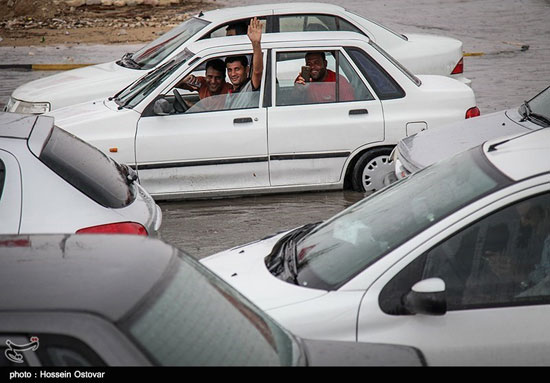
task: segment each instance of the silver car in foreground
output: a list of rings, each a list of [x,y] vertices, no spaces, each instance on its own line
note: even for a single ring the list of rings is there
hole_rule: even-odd
[[[5,113],[0,114],[0,234],[63,233],[120,233],[157,236],[162,220],[161,210],[151,197],[137,182],[137,177],[133,170],[112,160],[97,149],[54,125],[54,119],[50,117]]]
[[[525,102],[518,108],[514,108],[450,124],[435,130],[425,130],[400,141],[392,154],[392,158],[395,166],[395,176],[391,173],[386,179],[386,184],[390,183],[396,179],[404,178],[412,173],[440,160],[451,156],[469,148],[476,146],[488,140],[504,136],[520,134],[550,126],[550,87],[548,87],[530,100]]]
[[[0,237],[0,330],[5,352],[0,353],[0,366],[39,367],[62,367],[66,377],[104,378],[105,366],[417,366],[425,364],[421,353],[414,348],[396,345],[359,344],[353,342],[313,341],[296,338],[190,256],[157,239],[124,235],[21,235]],[[149,380],[166,381],[161,370],[140,369],[139,375],[152,374]],[[121,381],[128,370],[120,371],[120,380],[113,369],[106,372],[110,379]]]

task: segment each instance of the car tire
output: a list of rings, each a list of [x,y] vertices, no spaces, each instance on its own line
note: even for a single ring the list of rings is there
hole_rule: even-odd
[[[364,192],[373,192],[384,187],[384,179],[387,174],[393,170],[393,164],[390,160],[391,148],[376,148],[363,153],[355,164],[351,176],[351,183],[353,191]]]

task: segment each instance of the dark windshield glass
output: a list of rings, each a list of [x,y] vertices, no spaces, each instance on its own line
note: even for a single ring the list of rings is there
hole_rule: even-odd
[[[145,46],[132,55],[132,59],[143,69],[149,69],[154,67],[160,63],[180,46],[201,30],[207,26],[210,22],[196,18],[191,18],[181,24]]]
[[[536,115],[541,116],[546,120],[544,125],[548,127],[548,121],[550,121],[550,87],[547,88],[528,102],[532,113]]]
[[[61,129],[54,127],[51,135],[47,141],[39,157],[42,162],[62,178],[96,202],[106,207],[113,208],[119,208],[127,206],[135,200],[136,194],[135,186],[127,180],[126,168],[118,164],[94,147]]]
[[[153,297],[128,320],[126,327],[134,338],[158,364],[165,366],[264,366],[293,365],[304,362],[298,345],[290,335],[231,288],[193,260],[183,256],[183,260],[171,266],[172,275],[167,278],[160,292]]]
[[[361,201],[315,229],[298,243],[296,251],[298,264],[297,283],[315,288],[336,289],[380,258],[417,234],[471,201],[508,182],[502,175],[487,162],[479,148],[471,150],[427,168]]]

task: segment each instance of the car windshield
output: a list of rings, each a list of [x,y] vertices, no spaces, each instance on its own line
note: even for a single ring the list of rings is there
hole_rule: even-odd
[[[67,182],[98,203],[108,208],[122,208],[132,203],[136,197],[136,189],[134,183],[127,178],[130,172],[126,166],[118,164],[94,147],[60,128],[54,127],[38,158],[47,166]]]
[[[337,289],[367,267],[420,232],[472,201],[510,182],[488,162],[479,148],[475,148],[429,167],[374,194],[349,208],[325,223],[317,227],[299,241],[295,249],[297,268],[295,283],[313,288],[318,288],[330,290]]]
[[[539,125],[546,127],[550,126],[550,86],[529,101],[523,105],[523,111],[520,110],[520,112],[524,117],[528,118],[533,122]]]
[[[113,100],[121,107],[133,108],[137,105],[152,92],[167,78],[185,62],[194,55],[192,52],[186,49],[173,59],[139,79],[116,95]]]
[[[130,55],[125,56],[117,64],[127,67],[137,69],[149,69],[155,67],[176,50],[176,49],[209,24],[210,22],[194,17],[187,20],[181,24],[145,46],[138,51]]]
[[[301,349],[295,339],[233,289],[188,256],[176,257],[169,267],[170,273],[148,300],[122,325],[157,364],[164,366],[264,366],[297,365],[305,363]]]

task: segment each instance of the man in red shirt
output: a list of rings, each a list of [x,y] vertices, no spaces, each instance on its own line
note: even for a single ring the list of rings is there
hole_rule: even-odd
[[[311,76],[308,82],[303,78],[301,72],[295,80],[295,85],[307,86],[305,97],[306,103],[323,103],[341,101],[353,101],[355,98],[352,86],[344,76],[339,75],[338,86],[339,84],[339,100],[336,99],[336,73],[328,69],[326,57],[324,52],[308,52],[305,57],[306,65],[310,67],[310,72]]]

